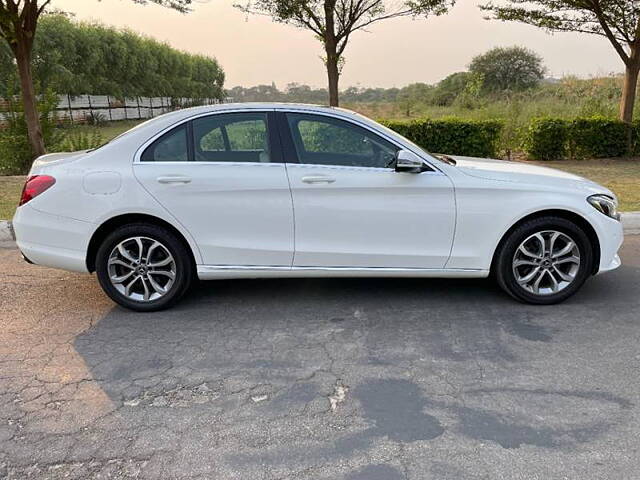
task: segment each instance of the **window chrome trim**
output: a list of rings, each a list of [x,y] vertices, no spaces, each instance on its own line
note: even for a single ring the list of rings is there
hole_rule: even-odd
[[[237,162],[215,161],[192,161],[188,162],[180,161],[170,161],[148,162],[144,162],[139,162],[133,164],[135,165],[182,165],[180,166],[189,165],[216,165],[225,166],[223,165],[232,166],[253,166],[272,167],[279,166],[284,168],[285,163],[277,162]]]
[[[425,158],[426,154],[423,150],[417,151],[411,146],[403,143],[393,136],[389,135],[386,131],[376,129],[367,123],[363,122],[353,115],[344,113],[340,114],[332,111],[326,111],[310,107],[308,108],[298,107],[275,106],[271,108],[235,108],[225,109],[218,111],[210,111],[196,114],[182,119],[166,127],[143,143],[136,151],[134,155],[133,164],[167,164],[171,163],[178,164],[228,164],[232,162],[202,162],[198,161],[186,162],[142,162],[140,158],[145,149],[152,143],[166,132],[183,124],[203,117],[233,113],[263,113],[268,114],[269,112],[296,113],[303,113],[324,116],[353,123],[358,126],[368,131],[385,139],[400,149],[406,149],[411,151],[418,155],[434,172],[439,172],[444,175],[444,171],[427,158]],[[239,163],[266,164],[267,162],[251,163],[253,162],[236,162]],[[369,170],[380,167],[359,167]],[[286,164],[277,162],[268,162],[273,164]],[[423,172],[423,174],[432,172]]]
[[[352,170],[370,172],[388,173],[399,174],[392,167],[370,167],[358,166],[336,165],[314,164],[304,164],[296,162],[286,162],[287,168],[301,168],[316,169],[339,170]],[[443,172],[434,169],[418,173],[411,173],[411,175],[435,175],[446,176]]]

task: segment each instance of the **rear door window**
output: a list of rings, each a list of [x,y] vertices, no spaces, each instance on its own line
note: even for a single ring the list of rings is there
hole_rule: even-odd
[[[194,160],[205,162],[258,162],[265,163],[271,161],[268,133],[267,117],[265,113],[240,113],[218,114],[200,118],[193,120]]]

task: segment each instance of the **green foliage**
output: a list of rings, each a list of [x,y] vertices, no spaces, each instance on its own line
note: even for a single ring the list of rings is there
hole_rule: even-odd
[[[73,152],[94,149],[99,147],[104,144],[104,139],[100,132],[96,131],[94,132],[82,132],[67,135],[61,143],[55,147],[57,151],[66,152]]]
[[[551,118],[536,118],[532,120],[527,129],[524,145],[524,149],[528,156],[534,159],[545,160],[557,160],[565,157],[567,151],[568,131],[569,122],[563,119]]]
[[[246,120],[248,121],[238,122],[226,127],[226,131],[228,136],[230,146],[232,150],[240,151],[241,150],[249,151],[251,150],[256,151],[267,150],[267,132],[264,120]]]
[[[107,123],[107,117],[104,113],[98,112],[90,112],[86,117],[87,124],[98,127],[103,125]]]
[[[61,15],[45,15],[40,20],[34,45],[32,62],[34,81],[43,90],[48,88],[73,95],[87,94],[110,95],[120,98],[127,96],[162,96],[200,98],[224,98],[224,72],[213,58],[181,52],[165,44],[129,31],[123,31],[101,25],[72,21]],[[0,94],[6,93],[11,78],[5,72],[14,72],[12,52],[4,42],[0,47]]]
[[[388,121],[381,122],[386,126],[399,133],[428,151],[438,153],[482,157],[492,157],[496,155],[501,130],[503,126],[502,122],[489,120],[485,121],[467,121],[452,118],[439,120],[416,120],[408,122]]]
[[[640,22],[640,4],[634,0],[612,1],[547,0],[508,0],[497,4],[487,3],[480,8],[493,13],[495,19],[506,21],[515,21],[535,26],[554,32],[565,32],[569,31],[595,34],[607,37],[618,42],[631,43],[638,33],[636,28]]]
[[[457,72],[452,74],[451,74],[437,84],[431,96],[430,101],[431,105],[444,106],[448,106],[453,104],[456,99],[465,89],[468,83],[471,79],[471,74],[468,72]]]
[[[486,98],[483,97],[482,93],[484,78],[483,74],[471,73],[468,77],[465,87],[458,95],[455,99],[454,104],[466,109],[472,109],[481,108],[486,102]]]
[[[492,2],[482,5],[481,9],[491,12],[494,18],[503,21],[515,21],[539,27],[551,32],[572,32],[589,33],[607,38],[625,66],[625,74],[630,89],[620,98],[620,118],[627,123],[631,123],[634,111],[634,100],[637,83],[637,76],[640,66],[640,2],[636,0],[592,0],[588,1],[576,0],[508,0],[504,2]]]
[[[629,136],[630,133],[629,126],[621,121],[599,117],[594,117],[590,118],[577,118],[572,121],[569,126],[570,152],[572,158],[607,158],[624,156],[630,153]]]
[[[400,107],[405,113],[407,117],[411,116],[414,107],[427,99],[434,88],[431,86],[424,83],[415,83],[406,86],[399,91],[397,97],[397,101]]]
[[[370,155],[372,151],[371,143],[365,141],[366,137],[362,135],[359,131],[330,124],[313,121],[302,120],[297,123],[297,127],[306,152],[338,152],[342,154],[363,155]]]
[[[561,79],[544,81],[536,88],[515,92],[488,92],[476,89],[479,78],[468,72],[457,72],[435,85],[421,84],[408,85],[402,88],[372,88],[350,87],[340,92],[342,105],[374,118],[400,119],[453,117],[472,120],[500,119],[514,127],[511,132],[525,130],[532,118],[544,116],[563,118],[602,116],[616,119],[619,109],[618,104],[622,87],[621,75],[584,79],[569,76]],[[259,102],[272,101],[322,104],[326,101],[327,89],[298,84],[290,84],[281,90],[272,84],[249,87],[235,87],[227,91],[227,95],[237,102]],[[636,102],[636,111],[640,114],[640,102]]]
[[[28,139],[27,127],[21,102],[12,101],[13,94],[9,98],[7,111],[3,112],[5,117],[5,127],[0,129],[0,175],[13,175],[26,173],[29,169],[34,156]],[[57,96],[52,91],[48,91],[38,103],[38,108],[45,145],[54,149],[61,140],[61,132],[55,128],[56,124],[55,109],[57,102]]]
[[[470,72],[482,77],[482,88],[488,92],[520,91],[536,87],[544,76],[545,69],[541,57],[529,49],[517,46],[504,48],[496,47],[481,55],[474,57],[469,67]]]
[[[569,157],[574,159],[591,158],[611,158],[637,154],[640,146],[637,141],[640,133],[640,124],[635,124],[631,126],[621,121],[596,116],[571,119],[545,118],[533,119],[528,128],[523,148],[530,158],[542,160],[556,160]]]

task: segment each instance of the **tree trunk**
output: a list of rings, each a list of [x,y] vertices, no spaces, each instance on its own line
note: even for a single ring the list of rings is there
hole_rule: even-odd
[[[338,59],[335,48],[332,54],[327,47],[327,66],[326,64],[328,78],[329,100],[329,106],[339,106],[339,90],[338,92],[339,74]]]
[[[28,131],[28,135],[33,155],[37,157],[46,153],[44,143],[41,125],[37,107],[37,100],[33,83],[32,73],[30,61],[31,59],[31,48],[21,43],[15,46],[14,50],[20,82],[25,119]]]
[[[631,54],[629,60],[626,65],[624,81],[620,106],[620,120],[626,123],[631,123],[633,119],[633,115],[638,79],[640,71],[640,48],[635,46],[631,47]]]
[[[337,41],[335,33],[335,26],[334,11],[336,0],[325,0],[324,6],[325,16],[325,28],[324,43],[326,55],[326,65],[328,78],[329,100],[329,106],[339,106],[339,94],[338,90],[339,74],[339,65],[338,67],[339,56],[337,50]]]

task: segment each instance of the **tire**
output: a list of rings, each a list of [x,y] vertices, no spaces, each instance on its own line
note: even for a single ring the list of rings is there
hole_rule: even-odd
[[[173,233],[167,229],[157,225],[144,223],[136,223],[120,227],[106,237],[98,249],[96,256],[96,273],[100,284],[104,291],[113,301],[126,308],[142,312],[157,311],[171,307],[184,295],[191,285],[195,271],[193,261],[187,246]]]
[[[593,271],[594,254],[592,245],[584,230],[574,223],[564,218],[549,216],[527,221],[517,227],[502,241],[496,254],[493,273],[500,287],[517,300],[527,303],[541,305],[555,304],[564,301],[578,291]]]

